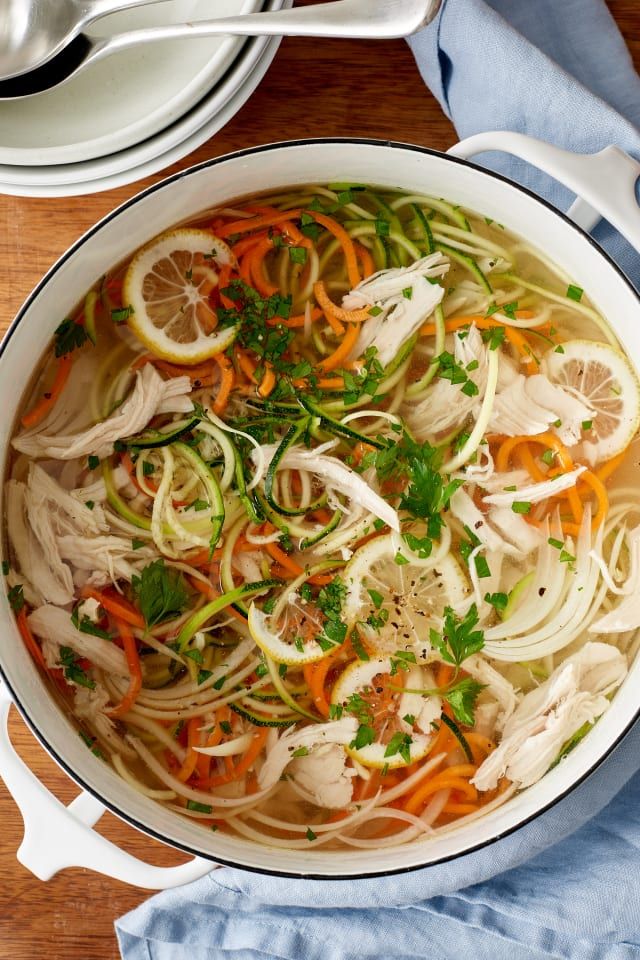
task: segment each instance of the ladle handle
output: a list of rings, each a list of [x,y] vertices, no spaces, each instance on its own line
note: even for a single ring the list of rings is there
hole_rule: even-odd
[[[474,135],[458,143],[447,151],[450,155],[467,159],[484,152],[501,151],[523,159],[551,176],[576,194],[576,199],[568,211],[568,217],[589,232],[602,217],[623,235],[636,250],[640,251],[640,208],[636,193],[636,187],[640,174],[640,163],[616,146],[609,146],[594,154],[577,154],[523,134],[504,131],[492,131]]]
[[[78,0],[77,4],[80,13],[85,23],[91,22],[105,16],[125,10],[140,6],[148,6],[154,3],[158,3],[167,2],[167,0]]]
[[[419,30],[433,19],[441,6],[441,0],[424,0],[416,3],[405,0],[331,0],[319,4],[205,20],[198,20],[182,24],[149,27],[103,39],[92,38],[94,49],[91,60],[137,45],[155,41],[226,35],[257,36],[341,37],[371,39],[388,39],[405,37]]]
[[[193,881],[210,872],[217,865],[198,857],[176,867],[160,867],[148,864],[124,851],[92,829],[107,809],[90,793],[82,792],[66,807],[41,783],[17,754],[11,743],[8,726],[9,711],[12,701],[6,686],[0,681],[0,777],[19,808],[24,824],[24,838],[17,852],[17,860],[40,880],[46,881],[65,868],[82,867],[138,887],[156,890],[166,889]]]

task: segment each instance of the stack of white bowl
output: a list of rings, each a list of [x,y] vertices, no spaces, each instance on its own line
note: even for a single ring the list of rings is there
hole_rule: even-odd
[[[62,86],[38,95],[12,101],[0,101],[0,194],[37,197],[70,196],[106,190],[148,176],[188,154],[222,128],[242,106],[260,82],[275,55],[280,38],[213,37],[156,42],[121,52],[89,67]],[[91,26],[91,33],[108,36],[139,27],[242,14],[291,6],[292,0],[172,0],[106,16]]]

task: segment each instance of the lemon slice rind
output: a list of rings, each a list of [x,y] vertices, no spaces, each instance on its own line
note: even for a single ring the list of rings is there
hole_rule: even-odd
[[[211,358],[227,349],[236,337],[238,328],[232,326],[206,333],[197,321],[197,314],[191,322],[198,335],[185,343],[168,335],[164,330],[180,320],[179,312],[186,306],[196,310],[199,303],[206,303],[206,299],[198,295],[198,288],[191,283],[188,270],[180,276],[173,258],[179,256],[188,263],[198,255],[207,258],[207,265],[198,267],[209,282],[218,282],[213,266],[235,265],[236,261],[231,249],[210,231],[192,228],[169,231],[154,239],[139,251],[128,266],[123,283],[123,302],[132,309],[127,324],[140,341],[156,356],[180,365],[193,365]],[[163,284],[174,292],[170,295],[149,300],[149,286]],[[169,318],[163,325],[156,325],[149,313],[159,306]],[[156,268],[161,263],[165,264],[165,276],[159,276]],[[172,315],[173,302],[177,308]]]

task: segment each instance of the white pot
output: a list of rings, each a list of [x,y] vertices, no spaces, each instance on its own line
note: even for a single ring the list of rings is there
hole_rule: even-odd
[[[122,205],[84,235],[53,267],[25,303],[2,345],[0,357],[0,470],[4,471],[10,433],[24,390],[55,327],[103,273],[157,233],[209,206],[262,190],[312,182],[356,181],[430,194],[479,211],[523,235],[556,262],[582,287],[612,326],[634,362],[640,369],[640,308],[637,295],[625,277],[581,228],[521,187],[459,159],[487,149],[502,149],[527,159],[558,178],[588,202],[575,205],[571,214],[589,228],[598,218],[595,207],[640,249],[640,220],[633,190],[640,166],[615,147],[595,156],[579,157],[521,135],[496,133],[477,135],[445,155],[412,146],[369,141],[307,141],[256,148],[214,160],[171,177]],[[511,832],[554,804],[593,771],[631,726],[637,715],[640,663],[635,664],[608,711],[581,745],[539,782],[492,813],[428,842],[377,851],[282,850],[264,847],[220,832],[213,834],[141,796],[88,751],[69,720],[53,702],[22,643],[4,595],[0,598],[0,669],[11,697],[46,749],[86,791],[67,810],[43,788],[13,752],[3,723],[0,738],[0,773],[21,807],[27,831],[18,858],[43,880],[65,866],[82,865],[145,887],[162,888],[192,879],[210,870],[214,861],[275,873],[337,878],[381,874],[427,865],[467,853]],[[197,857],[181,867],[167,870],[146,865],[117,849],[90,829],[106,807],[134,826]],[[8,713],[8,695],[5,690],[4,714]]]

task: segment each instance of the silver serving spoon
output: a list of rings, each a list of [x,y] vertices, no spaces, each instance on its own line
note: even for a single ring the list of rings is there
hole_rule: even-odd
[[[59,52],[44,64],[29,72],[0,81],[0,99],[17,99],[46,91],[68,81],[86,67],[115,53],[152,41],[223,35],[259,36],[268,35],[315,37],[342,37],[372,39],[387,39],[403,37],[413,34],[429,23],[439,10],[442,0],[332,0],[330,2],[297,8],[181,24],[140,29],[108,38],[93,36],[89,33],[79,33]]]
[[[66,46],[92,22],[109,14],[134,7],[148,4],[155,0],[0,0],[0,78],[5,79],[24,74],[46,63]]]

